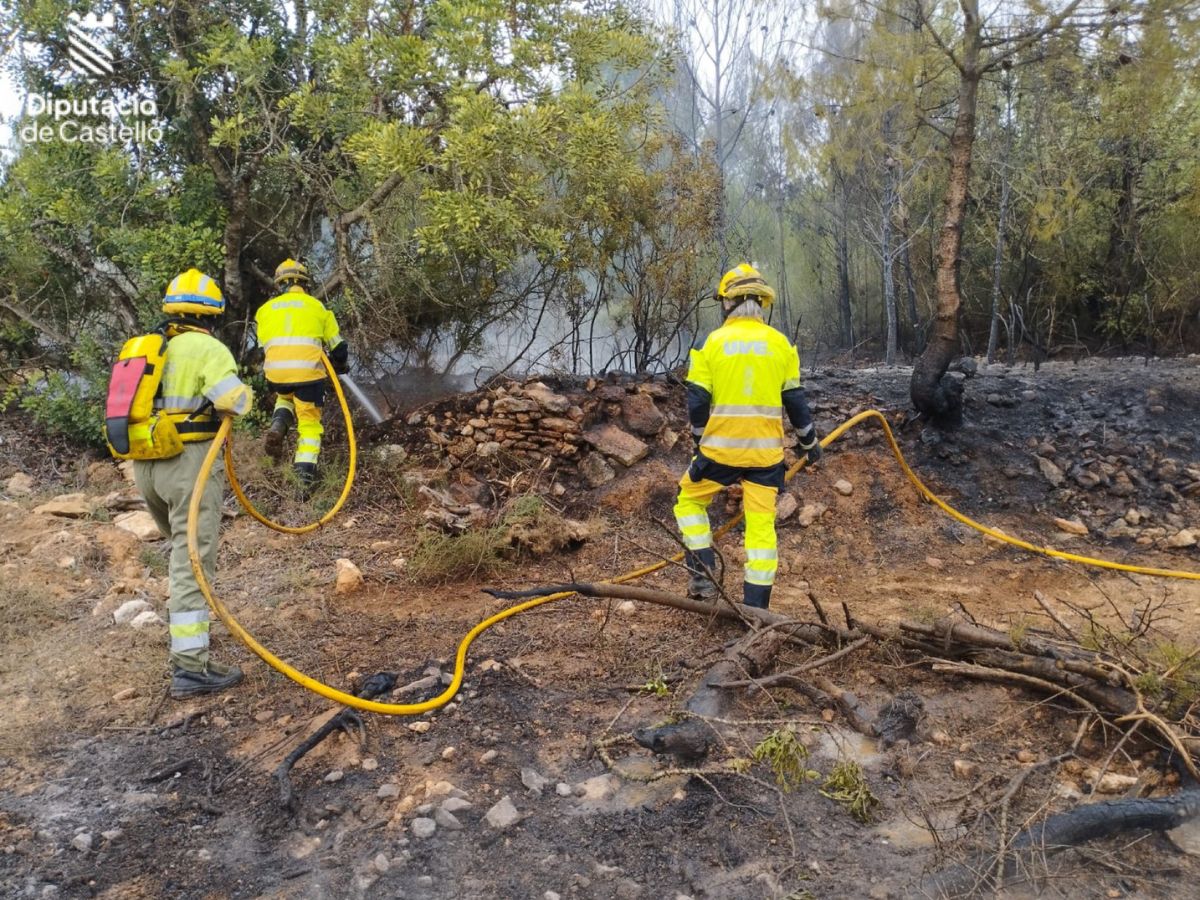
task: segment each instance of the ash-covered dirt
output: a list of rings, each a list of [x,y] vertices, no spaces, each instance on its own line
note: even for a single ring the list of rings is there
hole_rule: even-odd
[[[782,795],[762,762],[740,775],[650,777],[673,764],[615,738],[667,718],[739,629],[671,609],[573,598],[538,608],[489,630],[471,647],[464,684],[450,707],[415,717],[363,716],[365,731],[332,737],[300,762],[291,776],[300,805],[294,818],[281,808],[272,770],[299,740],[328,717],[332,705],[278,676],[217,627],[218,655],[247,669],[247,682],[227,695],[183,704],[164,699],[165,630],[114,624],[115,605],[140,598],[165,615],[162,546],[116,530],[104,499],[129,491],[112,465],[23,456],[9,439],[0,484],[22,469],[32,476],[33,492],[0,503],[0,691],[0,895],[24,897],[411,897],[650,898],[910,897],[920,876],[997,842],[996,801],[1016,774],[1069,749],[1082,717],[1072,703],[1012,687],[948,679],[887,648],[863,648],[820,671],[875,711],[906,688],[923,698],[925,713],[913,742],[884,750],[787,689],[746,697],[722,760],[745,758],[771,729],[790,722],[817,777]],[[1037,544],[1145,565],[1200,571],[1196,539],[1200,539],[1200,377],[1192,360],[1131,360],[982,371],[967,384],[966,427],[946,437],[907,421],[908,369],[832,370],[808,375],[809,396],[825,433],[859,409],[884,409],[913,468],[934,491],[968,515]],[[353,501],[332,526],[300,539],[276,535],[241,515],[227,524],[217,587],[252,633],[303,671],[344,689],[370,671],[398,671],[407,702],[438,694],[461,635],[501,606],[478,588],[608,578],[675,550],[669,509],[689,452],[686,442],[658,451],[594,492],[575,480],[529,480],[567,515],[608,523],[578,551],[518,561],[492,576],[419,584],[393,560],[412,556],[424,527],[418,500],[385,461],[369,457]],[[1002,629],[1051,629],[1035,590],[1075,629],[1087,626],[1083,613],[1129,631],[1150,615],[1149,640],[1194,648],[1200,593],[1192,583],[1085,568],[995,544],[924,503],[904,478],[874,424],[866,423],[835,444],[819,467],[792,482],[798,511],[780,525],[781,570],[772,609],[812,620],[810,592],[830,615],[877,622],[968,614]],[[1165,835],[1136,835],[1056,856],[1007,896],[1189,897],[1198,866]],[[1034,769],[1010,804],[1008,832],[1040,814],[1113,796],[1090,792],[1100,765],[1160,794],[1176,790],[1155,748],[1094,722],[1073,760]],[[878,803],[865,825],[820,791],[836,763],[857,760]],[[32,512],[52,496],[82,492],[93,512],[77,519]],[[336,596],[334,559],[351,558],[366,576],[362,591]],[[736,592],[739,535],[720,542]],[[683,574],[670,568],[643,583],[678,592]],[[778,661],[780,670],[820,654],[791,649]],[[1087,534],[1067,534],[1054,519],[1076,521]]]

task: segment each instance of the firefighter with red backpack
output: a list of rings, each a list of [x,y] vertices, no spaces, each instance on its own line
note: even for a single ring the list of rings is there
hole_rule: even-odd
[[[230,350],[212,334],[213,321],[225,311],[225,300],[215,281],[194,268],[171,280],[161,306],[168,319],[155,333],[132,338],[125,344],[114,367],[106,410],[106,438],[115,457],[134,460],[134,479],[162,535],[171,540],[169,618],[171,678],[170,695],[177,699],[224,690],[243,680],[241,669],[212,661],[209,650],[209,611],[190,564],[187,537],[188,510],[197,475],[222,416],[240,416],[251,410],[252,392],[238,377],[236,363]],[[198,527],[199,556],[208,580],[214,579],[224,490],[224,464],[218,459],[200,505]]]

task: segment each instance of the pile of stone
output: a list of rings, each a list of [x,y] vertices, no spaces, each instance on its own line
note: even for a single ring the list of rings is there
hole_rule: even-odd
[[[591,380],[573,387],[551,386],[540,380],[502,385],[445,400],[408,414],[392,431],[410,452],[430,452],[449,457],[455,464],[471,468],[493,468],[506,461],[522,466],[575,470],[593,487],[615,478],[614,464],[628,468],[647,456],[654,447],[669,452],[686,432],[682,390],[657,380],[616,383]]]

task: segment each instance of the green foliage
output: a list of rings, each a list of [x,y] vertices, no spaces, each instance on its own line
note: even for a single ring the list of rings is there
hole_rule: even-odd
[[[789,728],[772,730],[754,749],[751,755],[754,761],[767,763],[771,769],[777,783],[782,790],[789,793],[807,781],[817,780],[821,774],[805,766],[809,756],[809,751],[799,740],[793,730]]]
[[[471,529],[460,535],[449,535],[439,531],[424,531],[409,559],[407,571],[415,581],[422,583],[443,583],[449,580],[482,577],[498,572],[508,564],[501,552],[507,548],[505,529],[497,527]]]
[[[21,409],[49,434],[59,437],[75,446],[100,448],[105,446],[103,434],[103,409],[109,374],[105,365],[108,355],[85,337],[71,353],[75,371],[49,371],[41,378],[33,379],[11,389],[9,400],[16,399]]]
[[[662,670],[661,662],[656,661],[653,671],[649,675],[646,681],[639,690],[643,693],[652,694],[660,698],[669,696],[670,690]]]
[[[870,789],[861,766],[853,760],[843,759],[836,764],[823,784],[820,793],[824,796],[842,805],[858,821],[867,825],[871,820],[873,811],[879,802]]]

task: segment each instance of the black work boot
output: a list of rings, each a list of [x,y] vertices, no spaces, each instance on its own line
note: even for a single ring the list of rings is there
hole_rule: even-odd
[[[744,582],[743,598],[743,604],[747,606],[766,610],[769,606],[770,597],[772,589],[771,585],[765,585],[753,584],[749,582]]]
[[[199,695],[216,693],[232,687],[242,681],[243,675],[241,669],[235,666],[227,666],[210,661],[204,670],[197,672],[174,667],[170,687],[170,696],[174,699],[183,699]]]
[[[264,447],[268,455],[277,463],[282,459],[284,448],[284,441],[294,421],[294,414],[285,408],[281,408],[274,411],[271,425],[265,436]]]
[[[719,594],[718,588],[710,574],[715,571],[716,564],[715,551],[710,547],[695,551],[685,551],[685,563],[690,573],[688,589],[688,596],[695,599],[711,600]]]
[[[317,464],[308,462],[294,463],[294,469],[296,477],[301,489],[302,496],[307,499],[311,493],[317,480]]]

